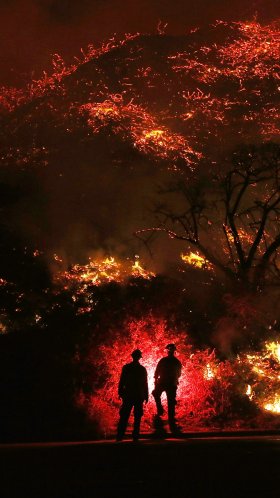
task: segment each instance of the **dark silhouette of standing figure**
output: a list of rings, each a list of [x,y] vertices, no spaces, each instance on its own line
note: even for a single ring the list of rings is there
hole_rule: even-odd
[[[176,348],[175,344],[168,344],[166,347],[168,355],[160,360],[157,365],[155,372],[155,388],[152,393],[156,403],[158,417],[162,416],[164,412],[161,402],[161,394],[165,391],[167,396],[168,410],[168,421],[171,432],[178,432],[178,428],[176,424],[175,416],[176,396],[179,377],[181,376],[182,365],[180,361],[174,356]]]
[[[119,383],[118,391],[119,397],[121,397],[123,402],[120,411],[120,417],[117,430],[117,440],[121,441],[124,437],[131,411],[134,406],[134,427],[132,435],[135,442],[139,439],[140,424],[143,413],[143,403],[148,401],[148,391],[147,372],[144,366],[139,363],[142,354],[140,350],[136,349],[131,354],[133,361],[123,366],[123,367]]]

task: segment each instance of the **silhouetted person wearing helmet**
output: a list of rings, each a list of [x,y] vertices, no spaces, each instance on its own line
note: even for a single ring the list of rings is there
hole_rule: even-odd
[[[161,402],[161,394],[165,391],[167,396],[168,410],[168,419],[171,432],[177,432],[178,430],[175,419],[175,414],[176,396],[179,377],[181,376],[182,364],[174,355],[176,348],[175,344],[168,344],[166,347],[168,355],[160,360],[157,365],[155,372],[155,388],[152,393],[156,402],[157,410],[157,415],[160,417],[164,412]]]
[[[119,441],[123,439],[131,412],[131,411],[134,406],[134,419],[133,440],[137,441],[139,437],[140,424],[143,413],[143,403],[148,401],[148,391],[147,372],[144,366],[139,363],[142,354],[140,350],[136,349],[131,354],[133,361],[123,366],[118,389],[118,393],[123,402],[120,411],[120,418],[117,431],[117,440]]]

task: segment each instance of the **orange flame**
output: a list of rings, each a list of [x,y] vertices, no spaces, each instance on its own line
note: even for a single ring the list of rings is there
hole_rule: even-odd
[[[197,268],[210,270],[213,269],[213,265],[205,258],[204,258],[197,253],[191,252],[188,254],[181,254],[181,258],[184,262]]]

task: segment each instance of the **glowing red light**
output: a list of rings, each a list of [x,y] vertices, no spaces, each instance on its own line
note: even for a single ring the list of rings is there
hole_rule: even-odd
[[[214,353],[208,350],[192,352],[192,348],[186,333],[168,327],[166,321],[150,315],[140,320],[130,320],[125,325],[124,330],[114,331],[110,342],[100,346],[98,351],[92,352],[90,360],[106,379],[103,386],[91,396],[89,402],[81,398],[80,403],[87,409],[90,416],[99,421],[104,433],[114,434],[118,417],[118,413],[121,403],[117,395],[117,390],[120,373],[123,365],[131,361],[131,352],[137,348],[141,349],[143,356],[141,362],[148,370],[149,401],[145,407],[141,428],[142,432],[153,432],[153,417],[156,412],[155,405],[151,392],[154,386],[154,373],[157,363],[161,357],[166,355],[165,346],[171,342],[177,344],[177,356],[183,365],[182,375],[179,382],[176,412],[176,417],[180,425],[184,428],[188,426],[190,418],[197,421],[202,418],[206,418],[213,414],[214,408],[211,404],[212,389],[214,383],[221,382],[220,367]],[[163,405],[166,409],[166,398],[163,394]],[[227,376],[224,376],[226,382]]]

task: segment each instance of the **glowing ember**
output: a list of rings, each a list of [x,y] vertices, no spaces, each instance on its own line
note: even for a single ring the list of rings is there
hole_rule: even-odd
[[[103,128],[110,125],[113,132],[132,142],[132,145],[145,154],[149,154],[159,159],[168,160],[174,163],[181,158],[188,164],[192,164],[201,157],[201,153],[191,148],[186,139],[182,136],[173,132],[165,127],[158,128],[156,119],[149,113],[140,106],[132,103],[133,102],[126,103],[123,97],[119,95],[111,95],[109,99],[99,103],[81,105],[80,112],[89,114],[88,124],[92,129],[94,133],[97,133]]]
[[[239,79],[258,77],[262,79],[271,74],[277,79],[279,75],[279,69],[278,65],[280,49],[280,33],[277,23],[267,26],[263,26],[256,22],[244,23],[240,22],[235,24],[239,31],[242,37],[226,46],[219,49],[219,54],[223,63],[228,66],[228,70],[231,74]]]
[[[279,61],[280,57],[279,22],[263,26],[254,21],[233,23],[217,22],[210,31],[216,30],[218,39],[223,34],[219,43],[199,43],[197,37],[198,29],[194,29],[183,41],[178,40],[178,48],[171,46],[167,53],[160,50],[154,52],[154,57],[147,59],[145,48],[150,39],[137,34],[125,36],[123,40],[112,39],[97,49],[91,45],[69,67],[57,53],[53,60],[53,75],[44,74],[41,80],[32,83],[24,90],[0,88],[0,111],[7,113],[27,102],[34,102],[36,116],[26,115],[26,126],[38,128],[37,118],[41,109],[36,98],[43,96],[51,97],[46,107],[42,108],[42,115],[50,114],[56,127],[63,125],[67,134],[73,132],[80,123],[81,116],[85,117],[89,129],[86,133],[98,134],[105,128],[115,135],[155,161],[165,161],[171,170],[194,169],[206,156],[210,164],[216,164],[230,136],[230,148],[235,140],[239,144],[241,138],[250,142],[254,138],[279,141],[280,120],[279,105],[280,80]],[[28,150],[12,145],[3,150],[2,161],[8,164],[15,162],[22,166],[48,165],[48,151],[33,144]],[[108,71],[104,62],[110,52],[114,62]],[[162,68],[159,73],[158,63],[160,59]],[[113,56],[117,48],[120,55]],[[80,79],[79,70],[85,76]],[[151,48],[154,40],[151,36]]]
[[[55,261],[59,263],[63,263],[63,260],[56,254],[54,254],[53,257]]]
[[[239,228],[238,231],[239,240],[246,244],[252,244],[254,240],[255,234],[253,233],[247,233],[243,228]],[[226,232],[227,236],[229,242],[232,243],[234,242],[234,236],[230,228],[224,225],[224,228]]]

